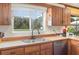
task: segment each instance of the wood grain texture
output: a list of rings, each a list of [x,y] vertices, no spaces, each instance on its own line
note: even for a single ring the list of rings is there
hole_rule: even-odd
[[[7,48],[7,49],[5,48],[4,49],[0,50],[0,53],[1,55],[43,55],[41,52],[45,51],[44,55],[52,55],[52,51],[54,50],[52,49],[52,43],[51,42],[46,42],[46,43],[37,43],[37,44],[32,44],[32,45],[25,45],[25,46],[20,46],[20,47],[17,46],[17,47],[13,47],[13,48]],[[51,46],[46,46],[46,48],[44,49],[43,50],[41,49],[41,45],[43,45],[44,44],[45,45],[46,44],[47,45],[47,44]],[[50,44],[51,44],[51,45]]]
[[[1,50],[1,55],[24,55],[24,48],[15,48],[17,49],[13,49],[2,51]]]
[[[70,20],[71,15],[70,10],[66,8],[64,8],[63,11],[63,25],[66,26],[70,25],[70,24],[71,18]]]
[[[7,3],[0,3],[0,25],[9,25],[10,24],[11,16],[11,4]]]

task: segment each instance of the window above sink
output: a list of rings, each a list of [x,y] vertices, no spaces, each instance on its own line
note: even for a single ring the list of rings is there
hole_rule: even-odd
[[[45,30],[45,24],[46,12],[47,8],[43,7],[35,6],[28,4],[12,4],[12,10],[11,8],[12,12],[12,32],[27,32],[32,30],[33,25],[32,24],[36,21],[38,20],[41,25],[40,29],[41,31]]]

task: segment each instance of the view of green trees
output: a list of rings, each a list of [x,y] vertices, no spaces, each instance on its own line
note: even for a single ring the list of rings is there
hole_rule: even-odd
[[[28,30],[29,28],[29,18],[27,17],[21,17],[15,16],[14,19],[14,30]]]
[[[43,25],[43,17],[39,16],[41,17],[36,18],[33,22],[32,25],[33,29],[35,29],[39,30]]]
[[[26,31],[26,30],[29,30],[30,25],[32,26],[32,29],[40,30],[41,27],[43,26],[43,17],[41,16],[35,19],[31,19],[31,24],[29,24],[29,18],[28,17],[19,17],[19,16],[14,16],[14,31]],[[32,25],[31,24],[32,24]]]

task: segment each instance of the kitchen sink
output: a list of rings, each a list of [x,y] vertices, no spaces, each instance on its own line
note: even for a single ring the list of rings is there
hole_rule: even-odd
[[[22,42],[27,43],[32,43],[39,42],[43,42],[50,41],[48,39],[38,38],[34,39],[29,40],[31,39],[27,40],[29,39],[26,40],[22,40]]]

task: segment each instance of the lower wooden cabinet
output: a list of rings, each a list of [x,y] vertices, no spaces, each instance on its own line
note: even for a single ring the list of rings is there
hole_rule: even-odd
[[[52,50],[53,46],[52,48],[52,42],[48,42],[46,43],[36,44],[28,46],[18,48],[18,47],[4,50],[1,50],[0,53],[2,55],[52,55],[53,51],[52,53],[53,49]]]
[[[25,47],[25,54],[28,55],[40,55],[40,45],[35,45],[31,46]]]
[[[47,48],[49,49],[41,50],[41,55],[53,55],[53,51],[52,48]]]
[[[40,51],[33,51],[35,52],[30,52],[24,54],[26,55],[40,55]]]
[[[71,55],[79,55],[79,41],[75,40],[71,40]]]
[[[17,48],[13,49],[1,51],[1,55],[24,55],[24,48]]]
[[[52,43],[43,43],[43,44],[31,46],[26,47],[25,50],[25,54],[28,55],[52,55],[53,54],[53,50]]]
[[[42,44],[41,47],[41,55],[53,55],[53,43],[45,43],[47,44]]]

